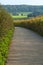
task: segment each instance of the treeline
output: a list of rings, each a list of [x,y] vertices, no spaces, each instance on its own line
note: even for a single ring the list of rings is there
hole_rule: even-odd
[[[8,55],[8,51],[10,43],[11,38],[14,30],[13,21],[13,20],[10,14],[0,5],[0,65],[4,65],[6,61],[6,59]]]
[[[35,16],[36,15],[42,15],[43,13],[43,6],[38,6],[26,5],[4,5],[5,9],[8,9],[6,10],[14,15],[17,13],[15,12],[32,12],[34,14],[31,14]]]
[[[23,20],[15,20],[14,23],[15,26],[19,26],[22,27],[27,28],[36,32],[42,36],[43,36],[43,16],[38,16],[31,19]]]

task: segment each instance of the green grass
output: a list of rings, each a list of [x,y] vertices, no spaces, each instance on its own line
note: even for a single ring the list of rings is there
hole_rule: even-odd
[[[12,30],[9,30],[6,36],[2,38],[2,40],[0,42],[0,65],[5,65],[6,59],[8,55],[8,52],[10,43],[12,36],[13,32],[13,28]]]
[[[12,16],[12,18],[17,18],[15,19],[20,18],[27,18],[27,16]]]
[[[12,15],[11,14],[12,18],[17,19],[27,18],[27,15],[32,14],[32,12],[18,12],[15,14],[19,14],[17,15]],[[23,15],[22,16],[22,14],[23,14]]]

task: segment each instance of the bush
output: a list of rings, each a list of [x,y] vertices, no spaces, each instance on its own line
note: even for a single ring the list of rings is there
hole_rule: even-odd
[[[42,36],[43,36],[43,16],[38,16],[36,17],[31,19],[23,20],[14,21],[14,25],[17,26],[18,26],[30,29],[36,32]]]
[[[6,61],[6,59],[8,55],[8,51],[11,39],[11,38],[13,34],[14,29],[13,20],[10,14],[1,6],[0,7],[0,65],[4,65]]]

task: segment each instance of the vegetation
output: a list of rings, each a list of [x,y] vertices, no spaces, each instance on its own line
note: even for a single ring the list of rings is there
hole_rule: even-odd
[[[6,61],[6,59],[8,55],[8,51],[10,43],[11,38],[14,30],[13,21],[13,20],[10,14],[0,5],[0,65],[4,65]]]
[[[23,20],[15,20],[14,23],[15,26],[18,26],[30,29],[34,31],[43,36],[43,16],[38,16],[31,19]]]
[[[14,26],[13,26],[13,22],[15,26],[20,26],[21,27],[27,28],[30,29],[38,33],[39,34],[43,36],[43,16],[37,16],[37,17],[31,19],[24,19],[24,20],[15,20],[13,21],[13,19],[12,18],[18,18],[19,19],[19,18],[27,18],[27,16],[26,15],[28,15],[29,18],[29,13],[28,12],[32,12],[33,13],[32,16],[33,16],[33,14],[34,14],[35,17],[37,12],[37,15],[39,15],[39,14],[43,14],[43,11],[42,11],[43,10],[43,7],[42,6],[41,7],[40,6],[37,7],[37,6],[26,6],[26,5],[19,5],[19,8],[18,5],[15,6],[14,5],[9,5],[8,6],[6,5],[4,6],[8,10],[8,12],[0,5],[0,65],[4,65],[6,61],[6,59],[8,55],[9,44],[10,45],[11,38],[13,34],[13,31],[14,31]],[[22,16],[11,16],[11,14],[8,13],[8,12],[12,13],[14,15],[14,14],[17,14],[17,12],[19,12],[19,15],[21,11],[21,14]],[[23,15],[23,12],[24,12],[25,16]],[[33,11],[33,10],[35,10]],[[33,9],[32,9],[33,8]],[[27,13],[26,13],[27,12]],[[34,12],[34,13],[33,12]],[[31,15],[30,16],[31,16]]]
[[[22,12],[20,13],[25,12],[32,12],[32,13],[31,17],[32,16],[42,15],[43,13],[43,6],[38,6],[26,5],[4,5],[5,8],[8,12],[14,14],[12,15],[16,15],[19,11],[19,13]]]
[[[32,12],[17,12],[18,15],[22,14],[20,15],[24,16],[27,16],[28,14],[32,14]]]
[[[25,18],[27,18],[27,16],[12,16],[13,19]]]
[[[13,19],[22,19],[29,18],[30,14],[32,14],[32,12],[17,12],[16,15],[12,15],[11,13],[11,15]]]

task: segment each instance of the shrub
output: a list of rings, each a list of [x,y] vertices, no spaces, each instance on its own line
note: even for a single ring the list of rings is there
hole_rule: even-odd
[[[8,51],[11,39],[14,29],[13,20],[10,14],[1,6],[0,7],[0,65],[4,65],[6,61],[6,59],[8,55]]]
[[[38,16],[31,19],[23,20],[15,20],[14,23],[15,26],[18,26],[30,29],[36,32],[42,36],[43,36],[43,16]]]

